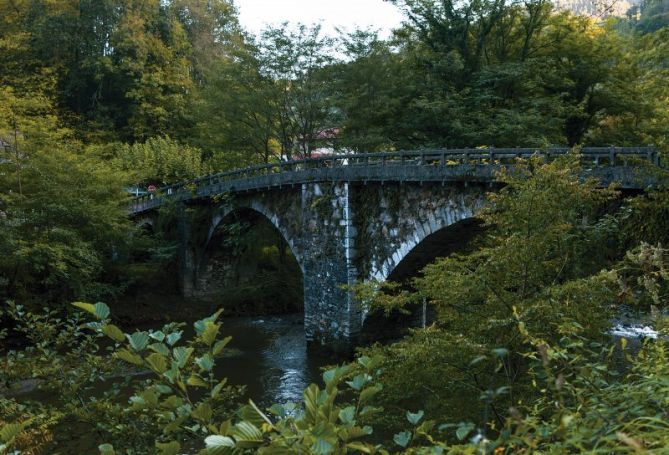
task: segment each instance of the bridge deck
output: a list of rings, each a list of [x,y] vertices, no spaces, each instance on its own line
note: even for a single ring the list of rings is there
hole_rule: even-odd
[[[569,148],[532,149],[528,148],[519,149],[441,149],[384,153],[337,155],[284,162],[278,162],[210,175],[162,188],[155,195],[149,194],[134,198],[129,208],[130,213],[135,214],[157,208],[166,200],[187,200],[231,192],[255,191],[307,183],[340,181],[355,182],[434,182],[449,183],[453,182],[486,183],[494,182],[497,171],[514,163],[516,159],[538,155],[549,159],[570,153]],[[599,178],[604,186],[616,182],[623,188],[644,188],[649,182],[647,178],[641,178],[637,170],[640,162],[644,162],[659,165],[659,158],[656,149],[652,147],[591,147],[580,150],[584,175]]]

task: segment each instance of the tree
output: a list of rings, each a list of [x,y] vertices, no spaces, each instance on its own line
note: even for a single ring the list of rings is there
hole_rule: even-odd
[[[210,169],[203,163],[200,149],[178,143],[167,136],[152,138],[143,143],[127,144],[116,144],[113,163],[117,169],[130,176],[128,180],[138,185],[147,185],[151,184],[166,185],[208,174]]]
[[[380,405],[391,408],[414,406],[425,410],[430,418],[437,417],[448,420],[468,418],[474,421],[494,421],[497,429],[505,421],[507,408],[520,400],[531,400],[533,392],[526,373],[528,365],[522,353],[526,342],[515,329],[520,319],[527,331],[551,344],[561,339],[560,324],[570,322],[586,327],[583,333],[591,339],[601,339],[613,312],[615,280],[610,274],[598,272],[618,258],[618,252],[604,248],[611,235],[611,224],[597,215],[613,194],[610,190],[597,189],[594,181],[580,182],[577,159],[570,158],[542,164],[537,158],[517,165],[517,170],[499,176],[506,185],[501,192],[491,195],[491,206],[482,214],[488,228],[471,248],[471,252],[438,259],[422,271],[422,275],[412,281],[416,293],[394,297],[384,296],[378,301],[382,309],[390,303],[402,307],[409,302],[418,303],[424,298],[436,307],[436,320],[431,328],[416,333],[394,345],[363,350],[368,355],[379,355],[384,357],[381,380],[386,384],[380,395]],[[496,403],[475,400],[479,394],[511,386],[512,392],[495,397]],[[385,421],[395,428],[404,416],[388,412]],[[481,360],[490,356],[500,360],[492,365]],[[405,371],[416,371],[415,375],[407,376]]]
[[[28,303],[42,299],[46,302],[59,302],[74,298],[97,298],[110,295],[115,286],[102,273],[104,263],[112,258],[113,249],[122,248],[129,226],[124,214],[125,197],[122,192],[122,177],[97,161],[86,157],[81,145],[74,139],[71,131],[60,126],[50,98],[37,94],[21,96],[6,88],[0,91],[0,135],[6,147],[0,166],[0,252],[0,278],[3,284],[0,299],[21,299]]]
[[[320,25],[310,27],[300,24],[293,30],[285,23],[278,27],[265,29],[261,35],[258,55],[261,75],[268,77],[273,81],[273,87],[271,102],[275,109],[276,122],[275,131],[281,150],[281,154],[287,157],[309,157],[314,148],[319,133],[326,129],[334,127],[331,118],[332,113],[328,98],[330,94],[330,83],[323,69],[334,61],[333,50],[334,41],[330,38],[320,36]]]
[[[215,75],[218,64],[227,61],[232,57],[231,52],[243,42],[237,16],[237,11],[233,3],[228,0],[216,0],[204,2],[196,0],[171,0],[170,9],[177,18],[186,31],[191,48],[190,57],[192,78],[199,86],[206,86],[210,77]]]
[[[277,121],[277,108],[274,102],[275,92],[274,81],[261,73],[260,64],[257,58],[257,50],[249,43],[234,49],[230,59],[220,60],[213,66],[207,85],[202,88],[200,97],[196,105],[196,118],[195,137],[190,141],[202,148],[215,169],[226,169],[259,163],[266,163],[280,155],[280,148],[276,133]]]
[[[419,90],[420,79],[412,67],[412,58],[408,53],[396,50],[390,43],[380,40],[376,33],[359,30],[347,36],[342,36],[343,46],[347,61],[339,62],[328,70],[334,83],[334,92],[332,100],[335,121],[341,129],[340,145],[344,148],[360,151],[386,151],[398,148],[410,148],[417,132],[413,128],[413,123],[408,122],[404,115],[415,98],[421,94]]]
[[[669,2],[666,0],[643,0],[641,4],[635,7],[632,12],[639,12],[638,21],[634,24],[636,29],[643,34],[655,32],[669,25]]]

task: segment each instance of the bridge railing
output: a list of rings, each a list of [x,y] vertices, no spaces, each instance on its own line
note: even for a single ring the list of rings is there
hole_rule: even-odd
[[[214,185],[226,182],[281,173],[304,171],[310,169],[331,168],[347,166],[445,166],[468,165],[501,165],[512,164],[517,158],[529,158],[536,155],[545,157],[549,159],[571,153],[571,148],[492,148],[476,149],[428,149],[405,151],[334,155],[288,161],[281,161],[208,175],[161,188],[159,196],[148,194],[134,198],[131,210],[136,211],[146,207],[156,197],[168,197],[189,192],[194,188],[204,185]],[[659,156],[655,147],[587,147],[579,150],[583,166],[625,166],[643,160],[659,166]]]

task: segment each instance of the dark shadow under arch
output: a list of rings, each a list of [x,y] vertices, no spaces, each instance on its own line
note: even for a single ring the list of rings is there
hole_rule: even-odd
[[[395,267],[388,276],[387,281],[403,282],[415,276],[427,265],[433,262],[438,258],[447,256],[454,253],[463,252],[474,238],[484,230],[483,221],[477,218],[466,218],[441,229],[427,236],[410,251]]]
[[[296,259],[301,271],[304,272],[303,258],[294,241],[280,223],[278,216],[270,211],[263,205],[259,203],[251,203],[251,205],[238,207],[227,206],[223,207],[213,216],[207,237],[204,247],[205,251],[209,248],[209,244],[212,238],[223,222],[230,219],[230,217],[239,217],[245,214],[252,217],[256,214],[261,216],[275,228],[281,235],[283,239],[289,247],[291,252]]]
[[[472,240],[485,230],[483,221],[476,218],[466,218],[441,229],[427,236],[412,249],[405,256],[390,273],[387,280],[401,284],[399,290],[413,290],[410,279],[419,276],[422,269],[439,258],[448,256],[452,254],[465,252],[472,244]],[[397,311],[387,315],[378,310],[368,314],[365,318],[361,332],[361,342],[365,344],[378,341],[389,341],[397,339],[405,335],[409,328],[421,326],[425,321],[428,325],[435,317],[428,305],[424,312],[423,305],[410,308],[410,315]]]
[[[226,308],[228,314],[261,314],[294,312],[303,310],[303,279],[300,265],[284,235],[272,220],[265,214],[249,207],[242,207],[226,211],[215,218],[216,224],[210,235],[198,263],[196,292],[200,298],[211,301]]]

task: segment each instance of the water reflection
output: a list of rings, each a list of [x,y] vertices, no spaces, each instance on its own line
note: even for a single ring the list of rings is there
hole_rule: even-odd
[[[303,323],[303,314],[290,315],[238,318],[224,318],[223,323],[223,332],[233,337],[230,347],[237,350],[237,354],[221,362],[220,374],[228,377],[230,383],[247,385],[248,397],[265,407],[277,402],[282,403],[300,400],[304,389],[312,382],[320,383],[321,374],[319,368],[334,361],[307,352]]]

